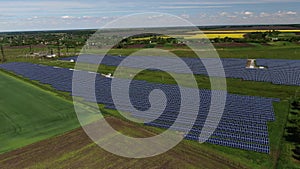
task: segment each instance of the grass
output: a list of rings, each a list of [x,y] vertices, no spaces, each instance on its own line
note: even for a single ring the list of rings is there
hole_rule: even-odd
[[[295,60],[300,59],[300,49],[299,45],[295,44],[290,44],[292,45],[287,45],[265,46],[259,45],[252,47],[245,47],[223,48],[217,48],[217,52],[218,52],[220,58],[230,58],[251,59],[290,59]],[[183,57],[196,57],[195,53],[193,51],[185,49],[173,49],[172,52],[178,56]],[[207,51],[200,52],[202,53],[205,58],[205,55]]]
[[[1,90],[0,101],[0,146],[0,154],[38,141],[43,140],[68,131],[75,128],[79,127],[79,124],[76,118],[72,104],[65,100],[56,96],[52,93],[42,90],[34,86],[0,72],[0,86]]]
[[[243,58],[245,59],[250,58],[257,59],[261,58],[270,59],[300,59],[300,45],[295,43],[285,42],[270,42],[269,45],[271,46],[266,46],[255,43],[252,47],[227,47],[229,48],[223,47],[216,47],[218,53],[220,58]],[[25,57],[16,57],[19,56],[24,56],[29,53],[29,48],[23,49],[5,49],[5,55],[8,60],[24,59],[25,61]],[[165,47],[161,49],[163,49],[172,52],[178,56],[183,57],[196,57],[195,53],[186,47],[180,47],[176,48],[172,47]],[[108,54],[113,55],[120,56],[118,55],[127,56],[131,54],[140,50],[136,48],[129,48],[127,49],[113,49],[109,50]],[[93,53],[105,55],[106,53],[107,49],[98,49],[94,51],[92,49],[88,49]],[[81,51],[79,48],[74,51],[74,49],[70,49],[66,56],[73,55]],[[48,49],[38,48],[33,50],[36,52],[44,51]],[[205,57],[206,51],[201,51],[202,57]],[[66,54],[66,49],[61,49],[62,54]],[[57,53],[56,49],[54,49],[54,53]],[[30,57],[26,58],[30,60]],[[203,48],[205,47],[200,47]]]
[[[281,153],[280,158],[278,162],[277,168],[280,169],[286,168],[293,169],[300,169],[300,162],[295,160],[292,156],[293,154],[292,150],[296,147],[295,146],[294,144],[289,142],[285,140],[282,141],[281,149]]]
[[[286,42],[278,42],[276,43],[271,43],[270,46],[266,46],[258,44],[252,47],[231,47],[227,48],[221,47],[217,47],[216,50],[218,53],[220,58],[227,58],[256,59],[290,59],[295,60],[300,59],[300,45],[298,44]],[[175,54],[180,57],[197,57],[194,52],[187,48],[161,48],[171,52]],[[127,56],[141,49],[131,48],[129,49],[111,49],[108,54],[119,56],[120,55]],[[201,57],[205,57],[209,51],[201,51]],[[101,54],[106,54],[101,50],[95,50],[94,53]],[[200,48],[205,48],[204,46]]]

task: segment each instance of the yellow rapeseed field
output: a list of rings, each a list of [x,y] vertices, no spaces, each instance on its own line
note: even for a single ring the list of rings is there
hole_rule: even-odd
[[[239,38],[243,38],[244,37],[244,33],[222,33],[218,34],[198,34],[184,37],[186,38],[184,39],[202,39],[206,38],[211,39],[220,38],[224,38],[226,37],[235,39]]]
[[[212,31],[214,30],[210,30],[208,31],[199,31],[187,32],[188,35],[174,35],[172,36],[177,38],[192,39],[202,39],[206,38],[211,39],[220,38],[224,38],[226,37],[236,39],[240,38],[244,38],[244,36],[246,33],[257,32],[266,32],[271,30],[220,30]],[[296,33],[300,32],[300,30],[276,30],[285,33]],[[139,40],[141,41],[146,40],[150,40],[150,37],[145,37],[141,38],[134,38],[131,40]],[[171,37],[169,36],[158,36],[161,38],[165,38],[166,39]]]

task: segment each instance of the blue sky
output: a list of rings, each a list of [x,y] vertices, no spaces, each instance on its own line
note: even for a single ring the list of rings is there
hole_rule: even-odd
[[[29,0],[25,1],[1,0],[0,11],[0,31],[36,30],[74,29],[85,28],[99,28],[109,22],[119,17],[135,13],[150,12],[160,12],[173,14],[188,20],[196,25],[219,25],[258,24],[281,24],[300,23],[300,0],[287,0],[283,2],[280,0],[232,0],[228,1],[224,0],[138,0],[129,0],[125,1],[119,0],[81,0],[69,1],[63,0],[59,1],[55,0]]]

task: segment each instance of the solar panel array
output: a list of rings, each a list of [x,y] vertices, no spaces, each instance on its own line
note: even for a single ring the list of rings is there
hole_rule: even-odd
[[[278,99],[239,95],[233,94],[227,94],[225,109],[220,122],[210,138],[206,142],[219,145],[232,147],[259,152],[264,153],[270,153],[267,122],[275,120],[274,112],[272,102],[280,100]],[[176,85],[149,83],[150,82],[133,80],[130,84],[130,101],[135,108],[142,111],[149,109],[151,105],[149,101],[149,94],[155,89],[160,89],[166,94],[166,107],[162,114],[156,119],[150,122],[144,124],[164,128],[170,128],[179,131],[187,131],[186,125],[196,119],[191,119],[191,112],[184,112],[184,118],[179,120],[177,126],[173,128],[172,123],[175,121],[180,109],[181,102],[179,87]],[[17,62],[19,63],[9,63],[1,64],[0,68],[22,76],[29,79],[37,81],[44,84],[48,84],[61,91],[71,92],[72,88],[72,82],[73,70],[68,69],[34,64]],[[111,78],[106,78],[96,73],[74,70],[83,75],[76,79],[78,87],[83,89],[71,94],[82,97],[88,101],[93,101],[93,97],[90,96],[91,88],[88,84],[96,77],[95,91],[97,102],[103,104],[108,108],[112,109],[116,109],[111,94]],[[202,130],[204,124],[213,127],[216,121],[212,120],[206,123],[206,121],[210,107],[212,90],[202,90],[185,88],[199,93],[201,101],[197,116],[195,123],[189,133],[185,133],[185,138],[187,139],[199,141],[199,137]],[[146,114],[132,113],[132,117],[143,119],[152,119],[157,114]],[[125,112],[130,110],[128,104],[121,99],[118,102],[120,110]],[[214,92],[222,94],[222,91],[212,91]],[[119,88],[125,87],[120,85]],[[214,119],[213,115],[210,119]]]
[[[221,59],[223,66],[225,71],[226,77],[233,78],[239,78],[250,81],[269,82],[276,84],[285,85],[295,85],[300,86],[300,60],[284,60],[262,59],[257,59],[257,64],[260,66],[267,66],[267,69],[257,69],[259,68],[252,69],[246,68],[247,59]],[[204,75],[208,75],[205,67],[203,63],[206,63],[207,67],[212,68],[213,73],[209,76],[214,76],[214,72],[218,70],[217,64],[217,59],[208,58],[204,58],[201,60],[197,58],[181,58],[190,68],[194,74]],[[95,64],[100,58],[103,59],[101,64],[112,66],[118,66],[125,57],[113,56],[109,56],[85,55],[80,55],[80,61]],[[176,67],[175,73],[186,73],[180,69],[181,65],[176,65],[173,58],[167,57],[156,57],[155,55],[157,61],[156,65],[165,64],[162,66],[166,67],[171,66]],[[142,68],[141,64],[141,60],[147,63],[150,57],[141,56],[137,56],[131,65],[135,68]],[[66,58],[62,58],[62,60],[68,60],[72,59],[76,61],[78,57],[74,57]],[[140,64],[135,64],[134,62],[138,63]],[[215,76],[218,76],[217,72]]]
[[[256,61],[258,65],[263,65],[268,67],[268,76],[269,76],[272,83],[277,84],[281,84],[279,85],[286,84],[296,85],[300,86],[300,60],[291,60],[273,59],[257,59]]]

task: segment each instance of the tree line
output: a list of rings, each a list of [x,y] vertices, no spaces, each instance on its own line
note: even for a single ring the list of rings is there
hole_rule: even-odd
[[[291,151],[293,151],[293,157],[298,160],[300,160],[300,98],[296,98],[291,102],[290,109],[290,114],[288,120],[288,125],[286,128],[287,133],[285,136],[286,140],[294,144],[295,144],[295,148]]]

